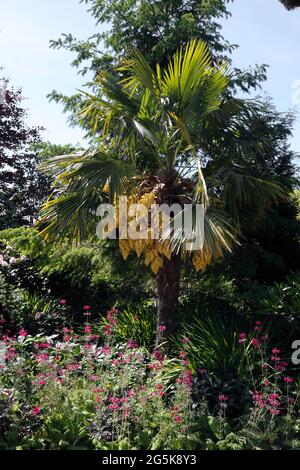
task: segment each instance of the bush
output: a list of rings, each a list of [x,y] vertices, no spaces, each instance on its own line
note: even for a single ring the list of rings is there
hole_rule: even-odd
[[[181,352],[178,358],[169,359],[156,350],[151,353],[131,340],[126,344],[117,342],[115,317],[122,314],[112,310],[108,313],[108,324],[102,337],[95,333],[93,326],[86,323],[84,334],[80,335],[67,326],[61,333],[31,336],[23,329],[14,336],[4,333],[1,338],[6,344],[6,368],[0,370],[0,449],[99,449],[103,450],[146,449],[158,450],[205,449],[252,449],[295,448],[299,446],[300,432],[297,395],[294,381],[282,370],[275,370],[274,364],[278,366],[281,362],[276,360],[280,351],[273,351],[269,369],[255,367],[255,382],[247,408],[233,411],[232,407],[238,396],[241,384],[212,382],[212,393],[205,389],[191,370],[185,356]],[[244,353],[252,357],[252,333],[239,344]],[[259,347],[254,362],[260,357]],[[207,377],[213,377],[208,370]]]
[[[0,232],[0,253],[7,253],[8,258],[16,258],[18,263],[0,268],[7,282],[16,287],[25,289],[31,294],[41,299],[46,297],[48,301],[62,298],[66,298],[76,322],[80,319],[83,305],[89,304],[95,312],[103,314],[113,305],[123,307],[134,302],[138,303],[153,297],[153,283],[152,276],[147,271],[146,267],[140,265],[136,257],[125,263],[118,251],[113,247],[111,242],[91,242],[81,246],[71,246],[67,244],[56,246],[47,244],[41,239],[36,230],[24,227]]]

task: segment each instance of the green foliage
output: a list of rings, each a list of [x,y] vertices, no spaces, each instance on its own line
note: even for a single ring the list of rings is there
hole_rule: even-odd
[[[189,319],[189,322],[184,324],[181,330],[180,337],[186,337],[189,341],[185,347],[189,360],[194,371],[197,371],[199,368],[211,371],[219,377],[223,377],[233,375],[240,377],[248,373],[245,364],[246,358],[243,350],[238,342],[239,334],[240,330],[237,322],[221,314],[214,314],[199,309],[195,316]],[[176,344],[180,349],[181,339],[176,339]]]
[[[44,200],[49,190],[49,178],[40,174],[37,168],[39,158],[32,150],[30,146],[38,141],[41,128],[37,127],[30,127],[26,121],[26,111],[23,105],[22,91],[19,89],[14,89],[6,78],[0,78],[1,97],[0,102],[0,170],[1,174],[0,183],[0,230],[9,227],[16,227],[22,224],[30,224],[36,215],[40,203]]]
[[[0,275],[0,318],[7,318],[9,317],[11,321],[19,320],[23,320],[22,307],[24,300],[24,292],[22,289],[16,288],[6,281],[1,272]]]
[[[33,314],[37,312],[47,313],[42,318],[48,318],[51,325],[50,316],[58,303],[54,300],[66,299],[75,319],[82,319],[82,307],[87,304],[93,308],[93,315],[103,314],[114,305],[123,308],[131,303],[136,304],[153,297],[153,280],[145,267],[133,256],[125,263],[118,250],[116,251],[113,243],[96,241],[80,246],[65,244],[57,246],[45,243],[34,228],[21,227],[16,229],[10,229],[0,232],[1,253],[9,247],[9,257],[16,257],[17,263],[5,268],[1,267],[4,285],[2,290],[3,294],[1,303],[3,311],[11,311],[12,316],[16,319],[15,311],[19,321],[28,323]],[[18,303],[12,308],[13,298]],[[144,284],[140,283],[140,278],[144,278]],[[22,262],[19,257],[26,257]],[[147,334],[151,336],[153,332],[148,332]],[[3,307],[10,304],[9,308]]]
[[[208,45],[216,63],[221,60],[231,64],[231,54],[238,46],[231,44],[222,36],[220,21],[230,16],[228,6],[229,0],[190,0],[184,4],[177,0],[160,0],[153,2],[146,1],[136,2],[132,0],[80,0],[89,6],[89,11],[98,25],[106,27],[104,33],[96,33],[87,40],[79,40],[71,34],[63,34],[61,38],[51,41],[51,47],[55,49],[65,49],[76,54],[72,64],[83,75],[89,72],[96,76],[99,70],[111,70],[120,64],[124,56],[130,56],[133,47],[141,51],[151,65],[158,63],[164,66],[180,44],[185,45],[192,39],[203,39]],[[235,68],[233,74],[235,78],[232,85],[247,92],[252,88],[257,88],[266,78],[266,65],[252,67],[245,71]],[[78,94],[68,97],[58,92],[54,91],[48,96],[56,101],[63,103],[66,111],[71,112],[72,120],[78,122],[77,111],[82,105],[82,97]],[[82,119],[79,123],[86,127],[86,122]]]
[[[257,312],[261,315],[273,317],[280,316],[290,320],[299,319],[300,315],[300,277],[298,273],[297,275],[292,275],[287,278],[286,282],[278,284],[276,283],[264,290],[257,303]]]
[[[131,340],[142,346],[144,346],[150,349],[154,343],[156,327],[156,308],[153,302],[146,302],[143,304],[141,303],[137,305],[125,308],[116,318],[116,329],[115,334],[117,339],[122,342]],[[108,325],[108,321],[105,317],[103,320],[104,325]]]

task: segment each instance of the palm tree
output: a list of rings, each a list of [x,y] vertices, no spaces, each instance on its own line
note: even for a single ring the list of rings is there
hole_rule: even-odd
[[[300,0],[280,0],[283,5],[289,10],[296,9],[294,8],[300,7]]]
[[[208,49],[203,42],[194,40],[189,43],[185,50],[179,49],[163,71],[158,64],[155,70],[151,69],[139,52],[135,50],[132,60],[125,62],[116,74],[100,73],[96,81],[99,88],[99,95],[86,95],[86,104],[81,117],[87,120],[98,136],[98,146],[80,155],[69,155],[53,159],[47,163],[47,170],[55,176],[54,193],[42,209],[42,216],[38,223],[42,236],[48,239],[59,239],[66,236],[71,240],[81,241],[95,233],[96,220],[94,214],[99,204],[109,200],[114,201],[117,195],[128,195],[131,201],[141,201],[150,207],[152,201],[169,204],[178,203],[184,212],[184,204],[202,204],[205,210],[204,225],[204,247],[193,252],[185,245],[191,234],[198,226],[194,216],[191,228],[185,231],[170,230],[168,240],[165,235],[156,240],[119,240],[120,249],[125,259],[131,250],[144,257],[145,263],[150,266],[157,277],[159,304],[157,318],[157,345],[173,332],[178,324],[178,302],[180,287],[180,269],[183,257],[191,258],[195,268],[203,270],[212,260],[231,250],[239,235],[245,219],[245,214],[258,216],[266,206],[282,196],[282,189],[273,182],[262,180],[253,175],[247,174],[240,168],[233,164],[231,158],[210,158],[211,147],[217,142],[226,141],[229,154],[246,153],[250,148],[262,146],[255,136],[251,139],[243,137],[243,128],[257,111],[258,103],[231,98],[229,93],[230,75],[226,66],[214,67]]]

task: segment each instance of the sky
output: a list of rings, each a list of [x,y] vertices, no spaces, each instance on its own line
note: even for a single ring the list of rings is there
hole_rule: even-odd
[[[82,88],[88,77],[78,76],[70,64],[73,58],[72,54],[63,50],[53,50],[49,48],[49,40],[58,38],[62,33],[71,33],[79,39],[85,39],[101,28],[95,26],[93,18],[87,11],[87,5],[79,3],[79,0],[0,0],[0,67],[5,67],[1,74],[9,77],[13,85],[22,88],[30,124],[46,127],[43,137],[53,143],[82,143],[83,131],[78,128],[71,128],[61,106],[47,99],[47,94],[54,89],[69,95]],[[233,53],[234,66],[244,68],[256,64],[269,63],[268,79],[260,93],[272,96],[279,111],[294,109],[299,113],[294,130],[292,142],[293,149],[300,152],[300,48],[299,43],[300,9],[288,12],[277,0],[236,0],[229,6],[232,17],[222,22],[224,37],[231,42],[240,45],[239,49]]]

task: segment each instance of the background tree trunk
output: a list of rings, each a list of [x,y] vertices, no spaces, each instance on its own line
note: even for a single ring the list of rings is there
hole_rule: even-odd
[[[180,278],[181,254],[173,254],[170,260],[165,258],[163,266],[158,272],[157,277],[159,302],[157,316],[157,325],[156,346],[159,347],[170,335],[174,333],[178,324],[178,301],[180,289]],[[166,327],[163,332],[161,327]]]

